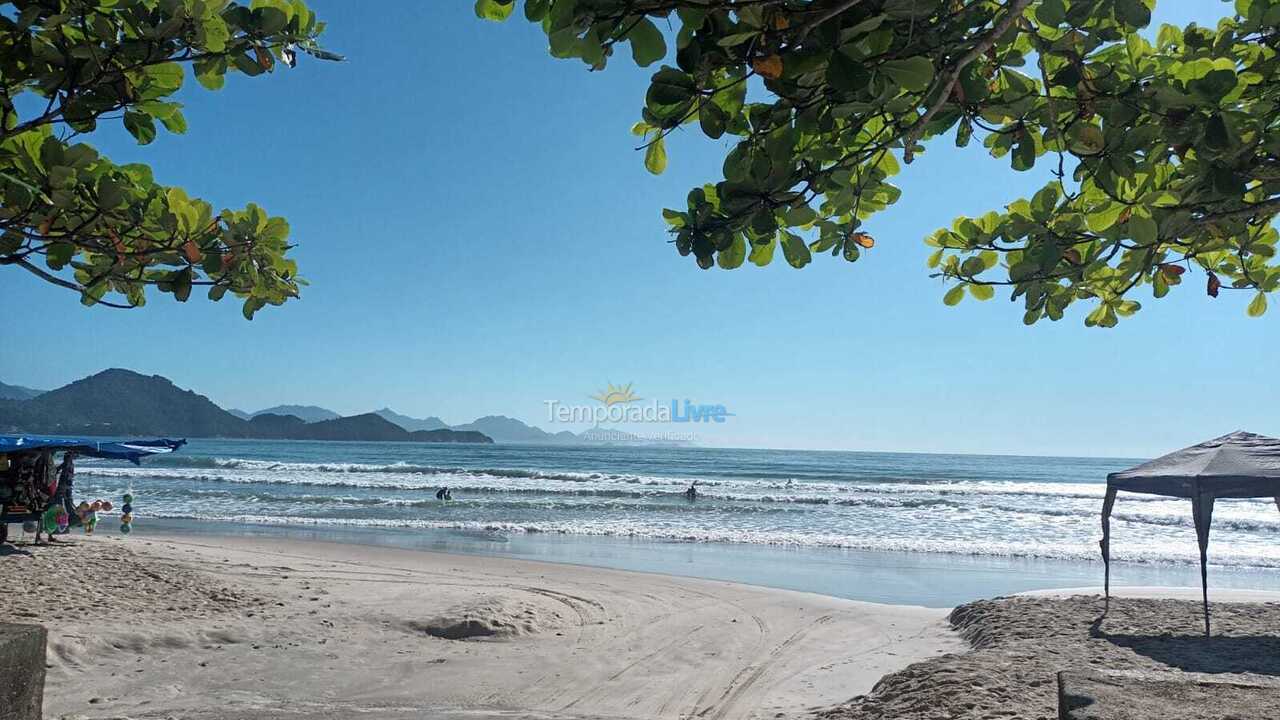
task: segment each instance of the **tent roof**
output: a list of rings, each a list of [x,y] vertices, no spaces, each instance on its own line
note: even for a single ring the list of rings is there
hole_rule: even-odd
[[[123,459],[138,464],[141,457],[172,452],[185,444],[186,440],[129,440],[107,441],[97,439],[24,435],[0,435],[0,454],[26,452],[36,450],[69,451],[88,456],[111,459]]]
[[[1193,497],[1200,493],[1207,493],[1217,497],[1280,497],[1280,439],[1242,431],[1238,431],[1163,456],[1129,469],[1108,475],[1108,486],[1119,490],[1179,497]]]

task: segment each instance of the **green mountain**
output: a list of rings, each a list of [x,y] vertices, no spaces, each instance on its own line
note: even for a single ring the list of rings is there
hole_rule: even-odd
[[[146,376],[129,370],[111,369],[26,400],[0,399],[0,431],[76,435],[252,438],[348,441],[453,442],[493,442],[487,435],[443,429],[411,432],[373,413],[347,417],[335,417],[310,423],[292,414],[262,413],[246,421],[219,407],[204,396],[177,387],[169,380],[159,376]]]
[[[468,443],[494,443],[493,439],[479,432],[443,428],[439,429],[414,431],[409,434],[409,440],[416,442],[445,442]]]
[[[145,435],[191,437],[245,437],[247,428],[245,422],[228,413],[203,396],[177,387],[168,379],[158,376],[146,376],[129,370],[110,369],[4,408],[0,408],[0,427],[45,433],[111,435]]]
[[[366,413],[359,415],[339,418],[306,424],[303,430],[306,436],[300,439],[327,440],[394,441],[409,441],[409,431],[373,413]]]
[[[36,390],[18,385],[9,385],[0,381],[0,400],[28,400],[41,394],[45,391]]]

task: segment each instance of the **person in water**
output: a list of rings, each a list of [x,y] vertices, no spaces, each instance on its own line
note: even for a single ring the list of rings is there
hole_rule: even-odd
[[[696,481],[694,481],[685,492],[686,498],[691,501],[696,499],[698,496],[698,491],[696,487]]]
[[[439,488],[435,495],[437,500],[444,500],[449,499],[449,491],[447,486]]]

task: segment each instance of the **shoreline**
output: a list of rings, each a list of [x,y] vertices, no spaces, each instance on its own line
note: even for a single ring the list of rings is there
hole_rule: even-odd
[[[222,717],[302,712],[308,717],[340,717],[363,711],[398,712],[408,708],[431,717],[503,717],[507,716],[665,718],[803,717],[811,708],[832,706],[870,689],[885,673],[963,646],[945,622],[945,610],[869,603],[726,582],[531,561],[281,538],[72,536],[65,546],[21,546],[0,555],[0,563],[17,582],[17,596],[35,598],[30,605],[0,606],[0,621],[39,622],[50,628],[45,716],[160,717],[170,714]]]
[[[146,518],[136,527],[134,537],[145,538],[155,534],[173,536],[287,538],[536,561],[731,582],[875,603],[917,605],[945,610],[974,600],[1068,587],[1093,587],[1102,583],[1102,563],[1056,558],[1038,558],[661,540],[607,536],[543,534],[501,534],[442,529],[392,529],[337,525],[260,524],[202,520]],[[1195,565],[1113,562],[1112,587],[1136,586],[1181,587],[1199,586],[1198,569]],[[1280,571],[1270,568],[1211,566],[1211,586],[1222,589],[1258,589],[1280,592]]]

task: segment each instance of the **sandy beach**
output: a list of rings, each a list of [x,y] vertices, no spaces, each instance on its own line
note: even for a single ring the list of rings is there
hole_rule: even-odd
[[[200,536],[76,537],[59,545],[5,547],[0,554],[6,589],[0,621],[43,623],[49,630],[46,718],[336,718],[371,712],[381,717],[486,718],[827,718],[833,720],[1056,719],[1056,673],[1065,669],[1273,686],[1276,694],[1245,691],[1253,717],[1280,716],[1280,593],[1226,590],[1213,592],[1214,639],[1204,641],[1197,590],[1172,588],[1118,588],[1106,618],[1098,588],[1058,590],[972,602],[950,610],[868,603],[725,582],[561,564],[296,539]],[[1157,701],[1134,718],[1211,718]]]
[[[718,582],[566,565],[279,539],[74,536],[65,546],[6,548],[0,560],[7,586],[0,621],[39,622],[50,628],[45,717],[348,717],[358,712],[421,717],[672,718],[781,718],[805,716],[871,690],[880,677],[919,661],[966,647],[948,626],[944,610],[862,603],[816,595]]]

